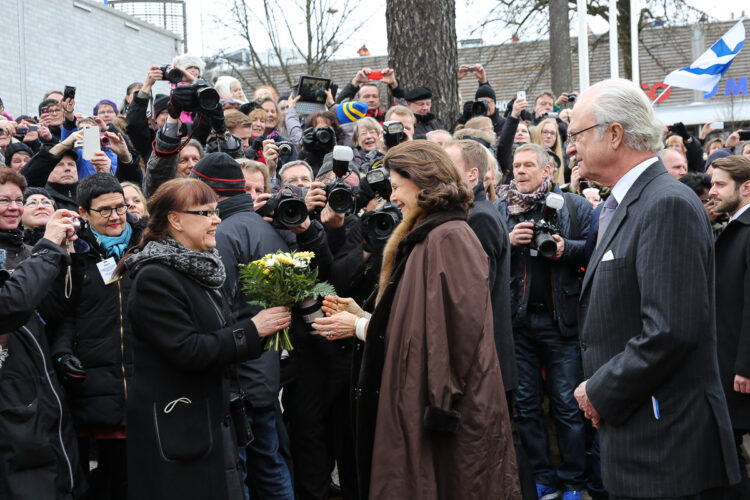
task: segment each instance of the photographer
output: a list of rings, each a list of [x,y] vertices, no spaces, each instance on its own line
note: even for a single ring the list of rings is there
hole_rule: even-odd
[[[155,82],[162,80],[164,76],[159,66],[152,65],[149,69],[143,84],[139,91],[134,94],[126,116],[127,125],[126,132],[131,139],[135,148],[146,162],[151,157],[152,145],[156,135],[156,131],[163,127],[168,115],[167,110],[169,102],[169,96],[161,94],[154,97],[150,119],[147,114],[151,98],[151,89]]]
[[[232,134],[242,140],[245,158],[267,164],[266,152],[268,143],[273,144],[272,161],[277,162],[279,157],[282,164],[298,159],[296,149],[292,143],[278,134],[266,135],[267,125],[270,116],[264,109],[258,108],[245,115],[239,111],[231,110],[225,111],[225,118],[228,128]],[[275,170],[275,165],[268,167]]]
[[[530,136],[527,125],[520,119],[528,106],[527,100],[520,98],[515,98],[510,106],[510,112],[504,122],[498,141],[496,153],[497,160],[504,178],[512,179],[512,164],[513,150],[520,143],[526,143],[530,142]]]
[[[475,101],[469,101],[464,104],[463,114],[458,119],[458,124],[464,124],[470,119],[475,116],[487,116],[492,119],[494,132],[498,136],[500,136],[504,120],[496,106],[496,96],[494,91],[489,83],[484,69],[481,64],[470,65],[461,65],[458,71],[458,79],[460,80],[470,73],[476,77],[479,83],[479,86],[475,94]]]
[[[699,140],[693,136],[689,134],[685,125],[681,121],[673,124],[667,125],[667,133],[664,135],[676,135],[682,138],[683,144],[686,150],[685,155],[687,159],[688,172],[703,172],[704,168],[703,149]]]
[[[74,212],[59,209],[48,222],[43,238],[36,244],[29,257],[16,265],[11,275],[0,261],[0,322],[3,326],[0,336],[0,409],[0,443],[0,498],[69,499],[80,495],[80,472],[76,437],[66,403],[63,389],[51,370],[49,349],[43,321],[37,312],[45,302],[51,288],[63,287],[56,281],[70,260],[65,248],[66,242],[76,238],[71,219],[77,217]],[[10,186],[18,190],[14,194],[7,193],[13,201],[22,196],[23,181],[18,173],[6,174],[10,169],[2,169],[0,176],[0,190]]]
[[[496,204],[510,231],[511,255],[511,307],[519,384],[515,394],[518,411],[517,423],[524,447],[536,476],[537,489],[547,494],[556,491],[560,487],[565,491],[580,491],[584,485],[586,465],[584,423],[573,393],[581,378],[577,323],[578,296],[580,292],[578,271],[583,263],[583,252],[592,209],[586,199],[575,195],[563,195],[558,185],[550,181],[555,163],[540,145],[528,144],[517,148],[513,162],[514,180],[501,191],[501,197]],[[546,367],[548,392],[557,426],[562,462],[556,471],[549,458],[547,430],[542,403],[544,387],[540,375],[542,367]]]
[[[385,110],[381,108],[380,91],[379,86],[374,82],[380,80],[387,85],[394,100],[403,98],[405,93],[403,88],[396,79],[394,70],[390,68],[386,68],[380,71],[374,71],[369,68],[362,68],[348,84],[342,89],[338,93],[336,97],[336,103],[341,103],[347,100],[356,100],[366,103],[368,106],[367,116],[374,117],[377,121],[382,122]]]
[[[334,146],[339,145],[352,145],[339,125],[335,113],[328,111],[320,111],[314,113],[309,116],[308,123],[303,133],[303,146],[297,158],[305,161],[312,167],[313,171],[316,175],[322,164],[325,155],[333,151]]]
[[[545,91],[536,97],[534,103],[533,116],[534,114],[533,125],[539,125],[544,119],[551,118],[555,118],[559,129],[560,138],[567,138],[567,123],[558,117],[556,112],[562,105],[574,102],[578,94],[577,92],[563,93],[556,101],[554,95],[550,92]]]

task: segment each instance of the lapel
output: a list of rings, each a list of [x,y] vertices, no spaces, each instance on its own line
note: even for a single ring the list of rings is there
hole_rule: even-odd
[[[716,248],[729,237],[728,235],[732,234],[738,230],[740,226],[750,226],[750,209],[748,209],[736,219],[730,222],[722,231],[717,239],[715,243]]]
[[[582,294],[584,293],[592,278],[604,253],[614,238],[615,235],[626,218],[630,205],[638,200],[644,188],[654,179],[660,175],[666,174],[666,171],[660,159],[650,166],[637,178],[635,182],[627,192],[626,196],[618,206],[612,219],[600,242],[596,247],[589,261],[582,285]]]

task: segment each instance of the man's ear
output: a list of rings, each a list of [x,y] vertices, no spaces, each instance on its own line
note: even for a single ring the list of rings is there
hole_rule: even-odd
[[[740,193],[742,198],[745,198],[750,197],[750,180],[748,180],[743,183],[740,187]]]
[[[620,148],[623,144],[624,140],[624,130],[621,124],[614,122],[616,123],[612,123],[605,133],[609,132],[611,133],[611,137],[609,141],[612,148],[616,150]]]

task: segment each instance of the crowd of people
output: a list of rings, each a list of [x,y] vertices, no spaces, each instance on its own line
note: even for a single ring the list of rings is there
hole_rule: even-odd
[[[43,95],[35,117],[0,107],[0,359],[0,499],[360,499],[373,498],[580,499],[584,489],[594,498],[750,498],[741,445],[750,421],[750,133],[706,124],[693,136],[683,123],[660,124],[644,92],[630,82],[610,79],[582,92],[542,93],[528,101],[523,90],[502,110],[481,64],[460,66],[457,78],[477,78],[477,91],[450,131],[431,113],[432,93],[426,85],[404,89],[393,70],[363,68],[339,91],[328,89],[317,112],[297,111],[301,97],[294,89],[246,88],[233,76],[206,77],[202,59],[186,53],[168,67],[150,66],[144,80],[127,86],[122,104],[102,98],[89,114],[76,105],[75,90],[52,90]],[[261,307],[250,302],[240,278],[240,266],[279,251],[313,251],[312,266],[337,290],[311,307]],[[264,349],[266,337],[289,328],[293,350]],[[151,93],[159,80],[170,80],[170,94]]]

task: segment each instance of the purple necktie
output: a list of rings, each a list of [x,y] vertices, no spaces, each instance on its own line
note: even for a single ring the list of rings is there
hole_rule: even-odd
[[[599,226],[597,238],[597,246],[602,238],[617,208],[618,204],[614,194],[610,194],[610,195],[604,204],[602,211],[599,218]]]

